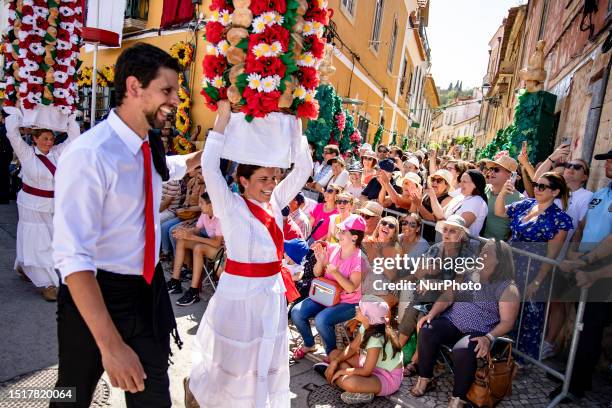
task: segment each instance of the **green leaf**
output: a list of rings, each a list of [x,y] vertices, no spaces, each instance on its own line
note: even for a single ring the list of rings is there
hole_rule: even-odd
[[[236,47],[241,49],[245,51],[249,50],[248,49],[248,42],[249,44],[248,38],[243,38],[236,46]]]

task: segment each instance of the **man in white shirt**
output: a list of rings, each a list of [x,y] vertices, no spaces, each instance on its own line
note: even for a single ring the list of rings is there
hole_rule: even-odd
[[[164,158],[161,139],[149,138],[150,129],[162,127],[169,113],[178,106],[178,63],[165,52],[149,44],[138,44],[121,52],[116,65],[115,86],[118,107],[109,114],[108,118],[84,134],[63,153],[56,174],[54,230],[53,244],[55,265],[62,275],[58,298],[59,373],[56,387],[76,387],[76,404],[51,403],[52,407],[73,406],[88,407],[100,376],[106,371],[113,386],[124,389],[127,407],[169,407],[171,403],[167,370],[171,332],[179,344],[175,321],[158,258],[160,240],[158,211],[161,201],[162,180],[182,178],[188,168],[194,168],[200,161],[200,153]]]

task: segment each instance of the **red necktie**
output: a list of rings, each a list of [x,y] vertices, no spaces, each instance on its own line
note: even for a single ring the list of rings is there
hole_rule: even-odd
[[[155,235],[154,224],[153,201],[152,182],[151,159],[151,153],[148,141],[144,141],[142,144],[142,148],[144,168],[145,205],[144,209],[145,221],[145,238],[144,259],[143,276],[147,283],[150,284],[153,278],[155,267]]]

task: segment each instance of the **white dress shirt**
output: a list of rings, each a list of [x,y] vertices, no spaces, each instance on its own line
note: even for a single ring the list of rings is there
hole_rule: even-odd
[[[54,230],[53,244],[55,265],[60,271],[63,283],[68,275],[78,271],[102,269],[115,273],[129,275],[142,275],[144,258],[145,230],[144,210],[145,200],[143,156],[141,148],[143,140],[121,120],[112,110],[107,119],[82,135],[63,153],[56,172]],[[171,179],[183,178],[186,170],[185,156],[166,156]],[[159,208],[161,201],[162,181],[152,162],[153,208]],[[157,265],[160,242],[159,212],[154,210],[156,261]]]
[[[37,147],[31,146],[26,143],[18,132],[7,131],[7,136],[22,166],[20,176],[25,184],[38,189],[50,191],[54,191],[54,177],[49,170],[36,155],[43,154]],[[31,210],[48,213],[52,213],[54,206],[54,198],[41,197],[30,194],[20,190],[17,196],[17,204]],[[79,136],[79,132],[74,127],[70,127],[68,134],[68,139],[62,143],[52,147],[46,156],[56,167],[60,156],[69,144]]]
[[[220,158],[225,140],[225,135],[210,130],[202,158],[202,171],[213,207],[213,212],[220,220],[227,256],[231,260],[243,263],[267,263],[279,260],[274,242],[265,226],[253,215],[240,195],[232,192],[228,187],[219,168]],[[275,187],[270,200],[271,212],[263,204],[252,200],[256,204],[275,217],[278,227],[283,231],[283,218],[281,212],[303,187],[312,171],[312,161],[305,136],[300,135],[294,136],[292,152],[295,166],[288,176]],[[282,288],[282,281],[280,274],[264,278],[249,278],[223,273],[218,290],[226,296],[240,298],[253,294],[258,289],[267,288],[276,284]]]

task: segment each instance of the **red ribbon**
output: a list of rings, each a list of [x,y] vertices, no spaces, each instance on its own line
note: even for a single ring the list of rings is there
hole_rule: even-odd
[[[54,191],[46,190],[39,189],[28,185],[24,183],[22,183],[22,190],[27,193],[35,196],[47,198],[54,198]]]

